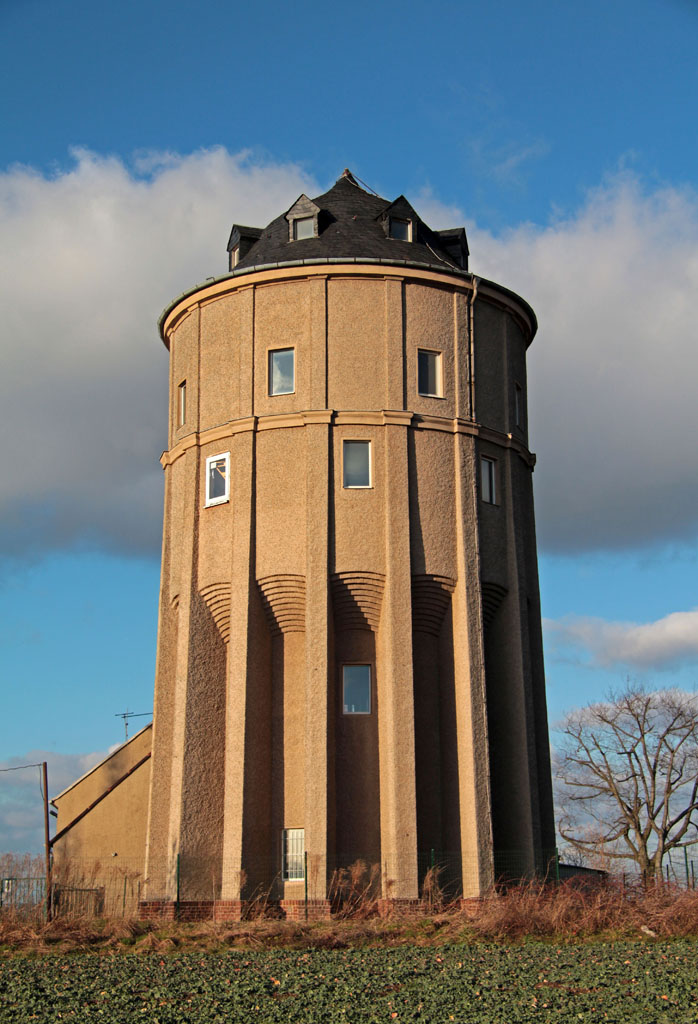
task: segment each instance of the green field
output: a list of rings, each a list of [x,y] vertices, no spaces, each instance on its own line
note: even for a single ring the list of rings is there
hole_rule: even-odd
[[[687,940],[598,942],[569,945],[530,942],[512,945],[480,943],[432,948],[404,946],[391,949],[242,951],[214,953],[62,954],[11,957],[0,962],[0,1022],[28,1022],[80,1021],[209,1024],[247,1022],[308,1022],[314,1024],[405,1021],[513,1024],[520,1021],[592,1021],[682,1024],[698,1021],[698,944]]]

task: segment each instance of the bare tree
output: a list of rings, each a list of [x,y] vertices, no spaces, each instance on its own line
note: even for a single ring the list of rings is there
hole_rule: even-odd
[[[557,776],[560,781],[563,813],[560,829],[563,839],[575,849],[587,853],[602,853],[606,858],[634,860],[646,881],[661,876],[663,861],[669,851],[698,843],[698,696],[675,690],[648,691],[631,685],[619,694],[611,694],[606,702],[593,704],[568,714],[561,726],[563,741],[557,757]]]

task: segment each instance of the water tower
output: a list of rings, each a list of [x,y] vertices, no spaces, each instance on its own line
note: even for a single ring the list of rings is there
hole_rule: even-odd
[[[526,351],[537,329],[534,313],[524,300],[506,288],[470,274],[465,230],[431,230],[402,195],[392,203],[362,188],[347,170],[329,191],[313,200],[303,195],[264,229],[234,225],[229,239],[229,272],[180,296],[165,310],[159,326],[170,355],[170,445],[164,454],[165,502],[159,632],[146,875],[148,905],[165,911],[179,896],[179,912],[235,918],[258,887],[267,885],[292,917],[307,893],[312,914],[328,913],[328,883],[334,870],[359,860],[379,865],[384,898],[416,900],[425,863],[437,858],[466,897],[482,892],[506,862],[529,874],[554,841],[532,486],[533,456],[528,448]]]

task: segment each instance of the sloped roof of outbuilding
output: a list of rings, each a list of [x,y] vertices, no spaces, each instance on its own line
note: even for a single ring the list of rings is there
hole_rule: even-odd
[[[263,266],[329,259],[364,259],[391,262],[418,263],[462,272],[467,270],[467,257],[462,265],[445,248],[439,234],[426,225],[402,195],[392,202],[372,194],[360,187],[347,169],[328,192],[314,198],[313,203],[319,208],[317,236],[289,241],[289,223],[286,211],[267,225],[235,267],[236,272]],[[412,223],[412,241],[389,237],[385,225],[386,218],[391,215],[410,219]]]

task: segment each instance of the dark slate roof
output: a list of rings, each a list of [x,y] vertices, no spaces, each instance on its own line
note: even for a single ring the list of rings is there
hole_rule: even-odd
[[[317,237],[289,241],[289,224],[286,211],[261,230],[259,239],[250,246],[234,270],[238,272],[265,265],[341,259],[416,263],[463,272],[467,270],[467,246],[463,229],[453,229],[453,237],[463,232],[463,264],[459,261],[450,232],[448,238],[443,238],[425,224],[402,195],[392,202],[370,193],[361,188],[347,170],[330,190],[312,200],[319,208]],[[413,226],[412,242],[387,237],[385,222],[389,215],[411,219]],[[444,242],[450,242],[450,253]]]

